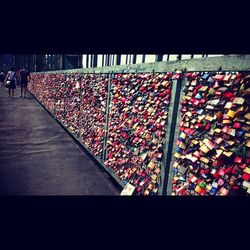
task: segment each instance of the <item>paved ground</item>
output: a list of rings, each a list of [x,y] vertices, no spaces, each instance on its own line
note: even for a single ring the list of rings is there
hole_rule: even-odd
[[[16,89],[14,99],[8,98],[7,89],[3,87],[1,82],[0,93],[0,194],[3,195],[119,195],[118,189],[110,180],[104,172],[96,164],[77,144],[67,133],[40,105],[30,94],[26,99],[20,98],[20,89]]]

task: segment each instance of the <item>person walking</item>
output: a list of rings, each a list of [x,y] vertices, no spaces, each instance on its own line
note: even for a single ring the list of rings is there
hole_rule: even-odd
[[[0,82],[3,83],[4,83],[5,77],[5,73],[2,71],[0,74]]]
[[[24,97],[24,98],[26,97],[27,87],[28,83],[31,79],[29,71],[27,70],[25,66],[24,66],[22,70],[21,70],[19,74],[20,78],[21,93],[20,97]]]
[[[6,86],[9,89],[8,94],[10,95],[8,96],[13,98],[14,94],[14,89],[16,89],[16,84],[15,82],[16,78],[16,74],[13,66],[11,66],[6,76],[5,80]]]

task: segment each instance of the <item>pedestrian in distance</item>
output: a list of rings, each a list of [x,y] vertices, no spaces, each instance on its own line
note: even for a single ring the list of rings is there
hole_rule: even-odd
[[[4,83],[5,77],[5,73],[2,71],[0,74],[0,82],[3,83]]]
[[[8,96],[12,98],[14,97],[14,89],[16,89],[16,82],[15,84],[16,78],[16,74],[13,66],[11,66],[6,76],[5,81],[6,86],[9,90],[8,91]]]
[[[27,70],[25,66],[20,71],[19,75],[20,77],[21,94],[20,97],[26,98],[24,97],[26,97],[27,87],[28,83],[31,79],[29,71]]]

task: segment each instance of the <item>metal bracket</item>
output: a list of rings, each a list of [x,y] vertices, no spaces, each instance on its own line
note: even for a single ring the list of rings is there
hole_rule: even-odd
[[[125,69],[126,71],[127,69],[127,74],[129,72],[131,68],[130,65],[127,65]]]

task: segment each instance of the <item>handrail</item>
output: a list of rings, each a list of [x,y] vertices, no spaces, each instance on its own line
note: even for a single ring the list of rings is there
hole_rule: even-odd
[[[174,71],[177,69],[191,72],[195,71],[196,72],[233,71],[250,71],[250,55],[243,55],[245,56],[238,55],[228,55],[226,56],[211,57],[201,58],[196,58],[179,60],[173,61],[148,63],[134,64],[129,65],[130,68],[129,73],[134,73],[138,72],[147,73],[151,73],[153,69],[155,73]],[[126,73],[128,65],[119,65],[115,66],[100,67],[90,68],[83,68],[62,70],[50,71],[32,72],[35,73],[90,73],[88,74],[97,73],[107,73],[112,71],[114,73]]]

